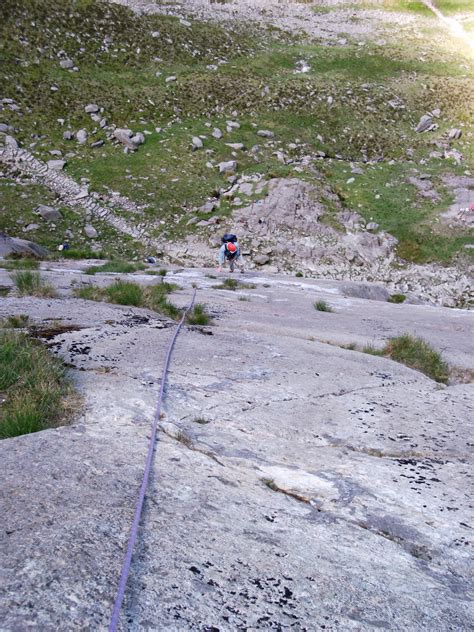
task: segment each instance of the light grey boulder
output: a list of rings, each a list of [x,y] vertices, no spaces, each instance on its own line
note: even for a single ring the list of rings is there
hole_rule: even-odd
[[[13,128],[9,125],[5,123],[0,123],[0,133],[7,134],[13,131]]]
[[[195,151],[199,149],[203,148],[203,142],[199,137],[195,136],[193,137],[192,138],[192,150]]]
[[[366,226],[366,230],[370,231],[374,231],[378,229],[379,228],[379,224],[375,222],[368,222]]]
[[[216,206],[216,203],[212,201],[208,201],[198,209],[200,212],[205,213],[211,213],[215,210]]]
[[[23,232],[29,232],[37,230],[39,228],[39,224],[33,223],[31,224],[29,224],[23,228]]]
[[[370,300],[381,301],[387,301],[391,295],[385,287],[374,284],[364,283],[352,283],[348,282],[341,284],[341,290],[345,296]]]
[[[263,265],[267,264],[270,260],[270,258],[268,254],[261,254],[254,257],[253,260],[257,265]]]
[[[103,140],[98,140],[92,143],[91,142],[91,147],[94,148],[98,148],[104,145],[105,141]]]
[[[12,237],[0,232],[0,256],[5,257],[13,255],[22,256],[32,256],[36,258],[45,258],[49,254],[47,249],[33,242],[26,240]]]
[[[234,150],[243,150],[244,148],[244,144],[242,143],[226,143],[226,147],[227,146]]]
[[[415,132],[421,133],[427,131],[431,131],[437,127],[436,124],[433,123],[433,119],[431,115],[426,114],[421,117],[415,129]]]
[[[217,139],[221,139],[223,135],[222,131],[218,128],[214,128],[212,134],[213,137]]]
[[[60,61],[60,67],[67,70],[71,69],[74,67],[74,63],[72,60],[68,59],[65,59]]]
[[[165,79],[166,84],[167,83],[170,83],[176,81],[177,79],[177,77],[173,75],[169,76]]]
[[[56,209],[52,207],[45,205],[41,205],[36,209],[36,213],[41,216],[46,222],[55,221],[62,219],[62,214]]]
[[[97,238],[98,234],[97,230],[90,224],[86,224],[84,228],[84,232],[88,238],[93,239]]]
[[[452,128],[448,133],[448,140],[456,140],[460,138],[462,134],[462,130],[458,128]]]
[[[55,171],[62,171],[66,164],[66,160],[48,160],[47,163],[48,168]]]
[[[78,144],[82,145],[86,143],[88,138],[88,134],[87,130],[83,129],[80,129],[76,134],[76,139],[78,143]]]
[[[257,133],[258,136],[266,138],[272,138],[275,136],[274,132],[273,132],[269,130],[258,130]]]
[[[141,145],[145,143],[145,136],[142,132],[138,132],[132,136],[131,141],[135,146]]]
[[[68,130],[63,133],[63,139],[66,140],[70,140],[74,139],[74,134],[72,131]]]
[[[98,105],[96,104],[89,104],[84,107],[85,112],[90,114],[99,112],[100,109]]]
[[[127,128],[117,128],[114,133],[114,138],[126,147],[130,149],[136,149],[136,145],[132,142],[133,131]]]
[[[14,137],[7,134],[3,137],[3,141],[5,145],[12,148],[12,149],[16,149],[20,148],[18,143]]]
[[[235,160],[230,160],[232,161],[228,161],[222,162],[218,164],[219,172],[222,173],[231,173],[236,171],[237,167],[237,161]]]

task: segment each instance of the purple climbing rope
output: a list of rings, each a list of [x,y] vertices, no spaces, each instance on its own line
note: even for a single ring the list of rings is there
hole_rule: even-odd
[[[117,628],[122,604],[126,588],[127,581],[130,570],[134,546],[136,541],[150,473],[153,460],[154,451],[157,429],[161,413],[161,409],[164,393],[167,374],[174,345],[182,325],[189,310],[193,307],[197,290],[195,289],[190,303],[183,313],[182,317],[176,328],[167,350],[156,411],[154,417],[145,468],[138,500],[136,505],[134,517],[129,537],[127,549],[122,569],[109,628],[109,632],[115,632]]]

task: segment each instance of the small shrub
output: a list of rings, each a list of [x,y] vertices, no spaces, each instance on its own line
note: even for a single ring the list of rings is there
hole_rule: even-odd
[[[128,281],[118,280],[106,288],[106,294],[110,302],[123,305],[138,306],[143,306],[143,289],[140,285]]]
[[[206,425],[210,423],[210,420],[207,419],[202,417],[198,417],[191,420],[195,423],[202,425]]]
[[[378,356],[383,356],[386,354],[385,353],[384,349],[379,349],[374,346],[370,344],[369,345],[365,345],[362,350],[364,354],[365,353]]]
[[[206,312],[204,304],[196,304],[192,310],[188,313],[186,318],[186,322],[191,325],[207,325],[211,322],[210,316]]]
[[[51,286],[43,281],[39,273],[28,270],[20,270],[10,275],[17,288],[20,296],[31,295],[39,297],[56,297],[56,290]]]
[[[160,275],[163,277],[167,275],[167,270],[162,268],[162,269],[159,270],[158,273]]]
[[[325,301],[323,300],[319,300],[314,303],[314,307],[317,311],[328,312],[333,312],[333,310],[329,304]]]
[[[239,296],[238,299],[239,301],[243,301],[248,302],[250,301],[250,298],[245,296]]]
[[[406,295],[402,294],[393,294],[388,298],[388,302],[395,303],[403,303],[406,299],[407,298]]]
[[[356,343],[349,343],[345,345],[341,345],[341,348],[343,348],[347,350],[355,350],[357,346]]]
[[[239,282],[232,278],[226,278],[221,284],[213,286],[214,289],[223,289],[235,291],[239,286]]]
[[[295,277],[296,277],[300,278],[304,276],[302,272],[298,271],[297,273],[296,271]]]
[[[41,430],[58,424],[66,412],[67,400],[71,393],[71,388],[65,377],[64,367],[60,361],[49,353],[45,347],[22,333],[5,331],[0,333],[0,391],[5,395],[0,418],[0,438],[12,437]]]
[[[1,286],[0,289],[0,296],[3,297],[7,296],[9,294],[10,290],[10,288],[9,287]]]
[[[448,379],[449,373],[448,366],[442,359],[439,353],[429,346],[430,345],[421,338],[412,336],[408,334],[390,339],[385,350],[386,354],[392,359],[403,364],[419,371],[439,382],[446,383]]]
[[[75,297],[80,298],[87,300],[93,300],[98,301],[104,299],[104,290],[92,284],[87,285],[79,288],[74,288],[73,293]]]
[[[147,267],[141,263],[130,263],[125,261],[117,260],[112,260],[100,266],[93,266],[86,269],[85,273],[91,275],[98,273],[105,273],[109,272],[120,273],[132,273],[136,271],[143,270]]]
[[[274,480],[269,478],[266,478],[262,479],[262,481],[267,487],[273,491],[280,491],[280,489],[276,484]]]

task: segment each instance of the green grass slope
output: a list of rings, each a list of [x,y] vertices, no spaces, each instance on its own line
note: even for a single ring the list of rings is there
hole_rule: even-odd
[[[473,165],[473,74],[470,60],[462,51],[437,45],[432,33],[441,34],[436,19],[426,20],[424,37],[393,39],[384,44],[349,42],[344,47],[317,41],[299,41],[273,29],[265,30],[242,24],[233,29],[193,21],[190,26],[173,17],[137,15],[120,6],[94,0],[65,0],[58,2],[4,0],[0,7],[0,29],[3,94],[19,105],[19,112],[6,108],[0,119],[15,128],[15,137],[42,159],[51,159],[50,150],[60,150],[67,158],[66,172],[76,179],[88,178],[92,190],[102,193],[117,191],[146,206],[141,222],[145,222],[150,236],[174,240],[200,229],[188,224],[191,217],[209,218],[193,211],[227,183],[227,176],[219,174],[217,163],[234,158],[226,143],[244,143],[246,150],[235,150],[239,175],[257,173],[265,177],[292,175],[317,182],[313,169],[321,170],[344,204],[399,238],[399,254],[411,261],[451,261],[473,235],[464,226],[446,227],[436,221],[440,212],[448,207],[453,194],[442,186],[441,176],[446,173],[461,175]],[[66,226],[74,230],[76,247],[87,249],[87,239],[79,232],[85,218],[65,208],[62,223],[54,229],[39,222],[33,211],[38,202],[53,204],[50,194],[27,182],[17,185],[10,176],[0,179],[1,205],[0,230],[20,234],[24,225],[39,223],[27,236],[51,247],[60,242]],[[146,143],[134,154],[125,154],[122,147],[109,143],[104,130],[83,111],[87,103],[98,103],[108,123],[146,133]],[[456,146],[464,155],[464,163],[429,158],[433,141],[455,125],[464,131]],[[104,253],[130,255],[140,250],[140,245],[101,225],[98,242]],[[405,181],[415,167],[430,175],[440,198],[435,202],[420,197],[414,186]],[[310,168],[294,171],[294,165],[281,163],[276,153],[281,149],[294,159],[324,151],[325,157]],[[440,107],[439,131],[417,135],[413,129],[422,114]],[[63,139],[63,131],[86,128],[90,136],[85,146]],[[349,184],[351,163],[361,163],[364,172]],[[223,202],[218,212],[224,218],[233,212],[230,200]],[[203,136],[204,148],[192,152],[191,137]],[[294,71],[302,58],[310,65],[310,71],[301,75]],[[61,69],[60,60],[70,58],[79,71]],[[269,129],[276,135],[269,141],[256,135],[258,129]],[[412,10],[406,2],[388,4],[385,9]],[[227,120],[238,120],[241,128],[226,132]],[[219,141],[211,135],[215,126],[225,135]],[[106,141],[101,148],[90,147],[97,139]],[[257,154],[247,151],[256,144],[261,149]],[[177,81],[165,81],[172,74]]]

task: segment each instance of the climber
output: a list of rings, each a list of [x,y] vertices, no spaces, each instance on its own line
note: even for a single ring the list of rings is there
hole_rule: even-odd
[[[226,233],[222,238],[222,244],[219,250],[218,257],[218,267],[217,269],[220,273],[226,261],[230,262],[229,263],[230,272],[233,273],[236,263],[242,273],[244,272],[244,268],[241,257],[241,253],[238,241],[236,235]]]

